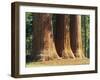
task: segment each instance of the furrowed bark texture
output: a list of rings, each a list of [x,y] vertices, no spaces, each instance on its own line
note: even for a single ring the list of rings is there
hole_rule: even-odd
[[[33,22],[33,56],[34,60],[40,60],[41,61],[42,60],[43,61],[56,58],[60,58],[59,57],[56,51],[55,46],[53,39],[53,35],[52,24],[52,15],[48,14],[33,14],[34,17],[35,15]]]
[[[71,49],[70,42],[70,35],[68,23],[68,16],[60,14],[56,15],[56,30],[55,41],[57,53],[60,54],[58,55],[64,58],[75,58],[75,57]]]
[[[84,56],[83,52],[82,48],[83,50],[82,46],[82,42],[81,29],[81,16],[79,15],[71,15],[70,18],[70,32],[71,46],[72,50],[75,56],[76,57],[83,58]]]

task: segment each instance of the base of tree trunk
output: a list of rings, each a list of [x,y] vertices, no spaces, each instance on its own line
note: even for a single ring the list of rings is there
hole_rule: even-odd
[[[78,49],[75,54],[75,57],[81,58],[85,58],[83,51],[80,49]]]
[[[41,51],[41,52],[39,56],[41,58],[37,60],[40,61],[46,61],[56,59],[60,59],[60,57],[56,54],[58,53],[53,52],[50,50],[45,50]],[[51,51],[51,52],[50,53],[50,51]]]
[[[63,50],[62,54],[62,58],[70,58],[74,59],[75,57],[72,51],[70,50],[64,49],[66,50]]]

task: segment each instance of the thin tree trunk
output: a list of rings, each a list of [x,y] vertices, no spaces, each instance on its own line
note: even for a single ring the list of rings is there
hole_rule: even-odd
[[[67,16],[63,14],[59,14],[57,15],[56,16],[56,30],[55,41],[57,52],[59,55],[60,56],[64,58],[75,58],[73,53],[71,49],[70,42],[69,31],[68,20],[68,16]]]
[[[56,52],[55,46],[53,40],[53,36],[52,25],[51,20],[52,22],[52,16],[49,14],[33,14],[34,19],[33,20],[33,56],[34,60],[42,60],[43,61],[56,58],[60,58],[59,57]]]
[[[82,41],[81,28],[81,16],[77,15],[71,15],[70,18],[70,33],[71,43],[71,47],[73,52],[76,57],[83,58],[84,56],[83,50],[82,47]]]

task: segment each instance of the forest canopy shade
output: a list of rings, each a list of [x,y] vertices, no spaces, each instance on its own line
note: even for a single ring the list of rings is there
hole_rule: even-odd
[[[12,4],[12,76],[15,77],[21,77],[40,76],[59,75],[86,73],[93,73],[97,72],[97,49],[96,51],[97,45],[97,19],[97,8],[95,7],[78,6],[60,5],[45,4],[23,3],[17,2]],[[73,64],[73,60],[76,60],[76,62],[80,60],[87,60],[85,59],[89,60],[89,63],[82,65],[71,65]],[[71,62],[71,64],[67,63],[61,64],[57,62]],[[28,67],[27,64],[29,62],[35,65],[37,66],[30,65]],[[41,61],[42,62],[44,63],[49,62],[50,65],[46,65],[49,63],[41,65]],[[53,61],[55,61],[55,66],[51,66]],[[81,64],[80,62],[77,64]]]

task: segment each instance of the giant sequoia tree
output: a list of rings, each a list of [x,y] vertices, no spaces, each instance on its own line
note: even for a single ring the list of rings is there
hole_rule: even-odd
[[[56,33],[55,37],[55,41],[57,52],[59,55],[60,56],[64,58],[75,58],[73,53],[71,49],[70,42],[70,36],[69,27],[68,20],[68,16],[63,14],[57,14],[56,17],[56,32],[54,33]]]
[[[71,15],[70,18],[70,33],[71,43],[71,47],[73,52],[76,57],[83,58],[84,56],[82,45],[82,41],[81,30],[81,16],[79,15]]]
[[[33,14],[34,18],[33,23],[33,53],[32,53],[34,61],[35,60],[47,60],[56,58],[60,58],[59,57],[56,51],[55,46],[53,39],[53,35],[52,24],[52,15],[50,14]]]

